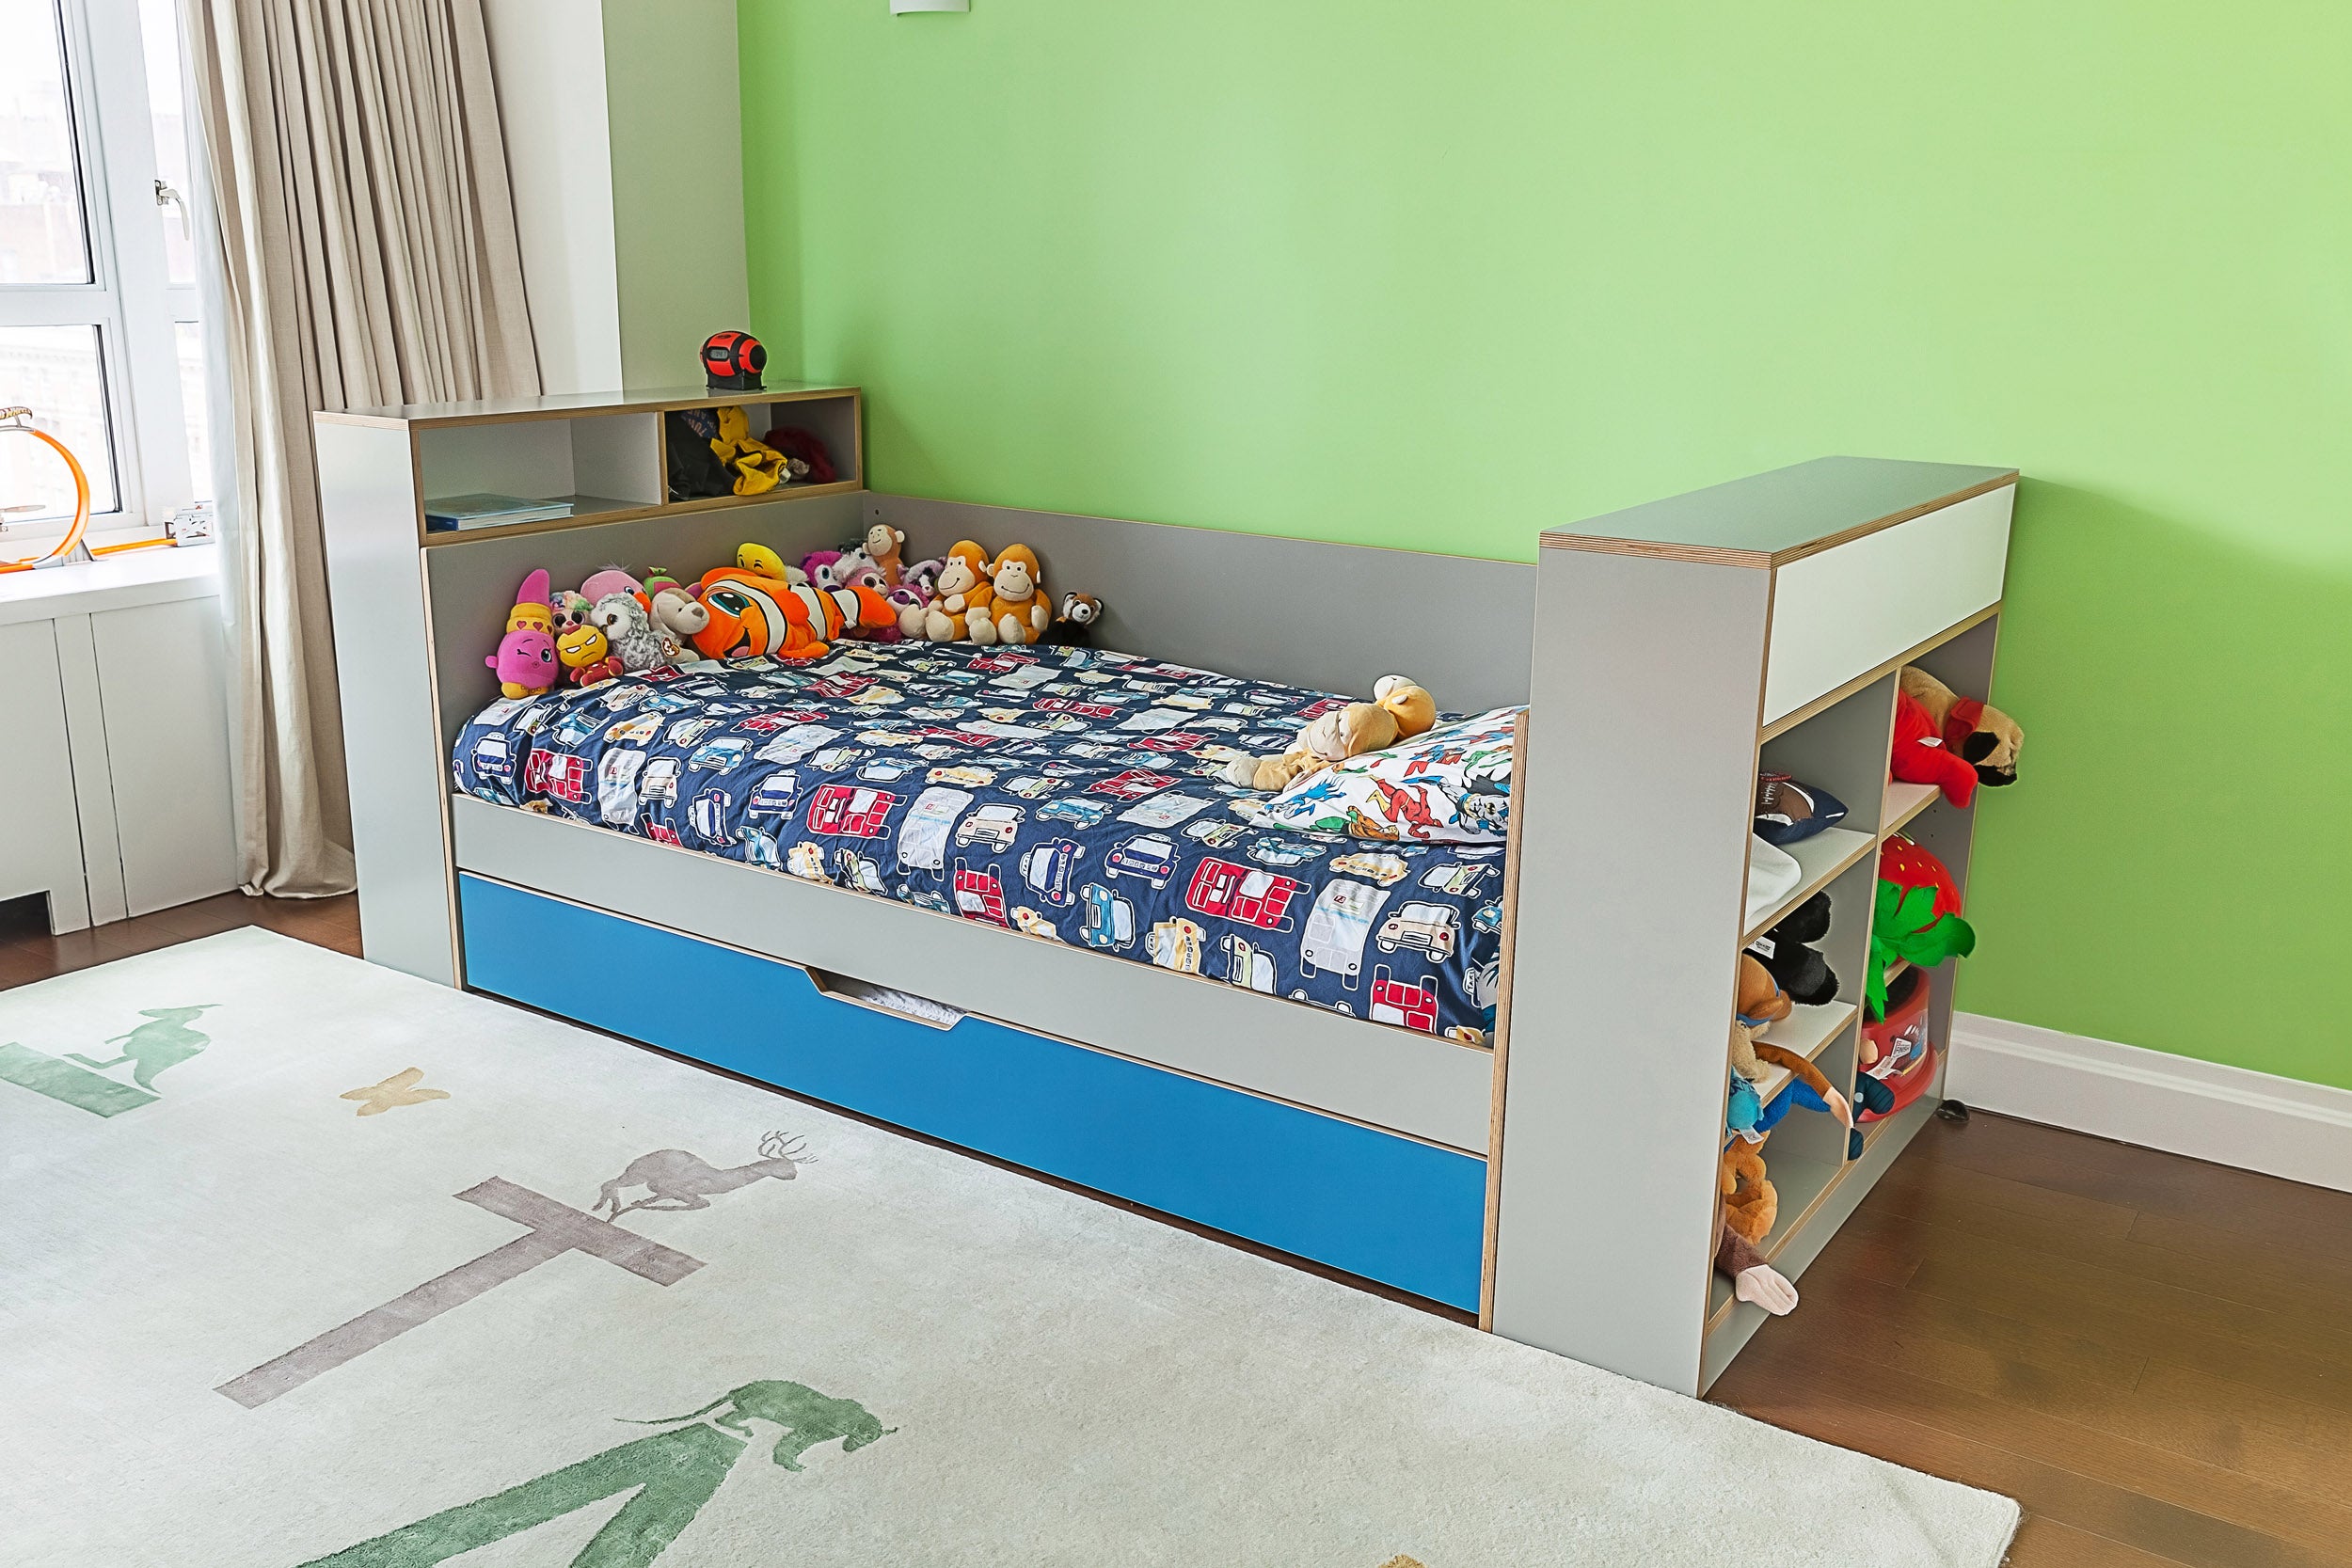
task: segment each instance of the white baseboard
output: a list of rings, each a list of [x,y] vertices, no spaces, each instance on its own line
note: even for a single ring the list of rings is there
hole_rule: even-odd
[[[1974,1107],[2341,1191],[2352,1192],[2352,1092],[1981,1015],[1956,1013],[1945,1093]]]

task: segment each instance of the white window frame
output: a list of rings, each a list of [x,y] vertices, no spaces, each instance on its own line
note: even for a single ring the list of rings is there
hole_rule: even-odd
[[[72,284],[0,286],[0,325],[96,325],[118,509],[91,515],[88,536],[94,544],[158,535],[168,516],[194,498],[174,331],[175,323],[200,320],[195,285],[171,286],[164,242],[155,154],[138,0],[56,0],[92,281]],[[61,537],[65,525],[16,524],[6,534],[5,554],[23,554]],[[180,192],[182,220],[194,195]],[[190,168],[202,166],[192,146]]]

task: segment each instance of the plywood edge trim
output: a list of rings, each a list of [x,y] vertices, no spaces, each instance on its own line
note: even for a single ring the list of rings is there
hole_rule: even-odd
[[[511,411],[405,417],[376,410],[314,411],[313,420],[417,431],[558,420],[588,419],[712,407],[757,405],[862,397],[862,388],[848,386],[718,393],[682,398],[517,409]]]
[[[1769,552],[1723,546],[1709,546],[1580,534],[1548,531],[1538,534],[1539,548],[1633,556],[1704,564],[1717,564],[1761,569],[1773,565],[1773,556]]]
[[[1209,1076],[1025,1023],[959,1007],[961,1016],[1216,1087],[1437,1149],[1484,1161],[1483,1153],[1312,1104]],[[788,958],[601,906],[591,904],[461,866],[458,875],[664,933],[797,970],[809,976],[809,966]],[[810,984],[829,1000],[860,1006],[907,1022],[919,1022],[895,1011],[835,994],[810,977]]]
[[[423,529],[421,501],[419,544],[421,548],[437,549],[491,539],[614,524],[631,523],[760,505],[784,503],[861,491],[866,487],[855,480],[799,487],[785,487],[755,497],[728,496],[617,509],[498,527],[434,531]]]
[[[2019,470],[2011,469],[1944,496],[1823,537],[1771,554],[1770,564],[1781,566],[1991,492],[2015,484],[2020,477]]]

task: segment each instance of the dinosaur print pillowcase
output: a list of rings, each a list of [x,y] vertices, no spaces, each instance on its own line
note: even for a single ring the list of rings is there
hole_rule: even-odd
[[[1447,722],[1411,740],[1342,762],[1296,782],[1270,799],[1235,801],[1232,810],[1256,825],[1391,841],[1499,843],[1507,838],[1516,722],[1522,708],[1506,707]]]

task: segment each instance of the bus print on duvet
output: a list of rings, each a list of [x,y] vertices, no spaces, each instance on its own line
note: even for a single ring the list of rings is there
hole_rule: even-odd
[[[1341,879],[1327,883],[1312,905],[1304,928],[1300,950],[1300,973],[1309,976],[1327,971],[1338,974],[1345,990],[1356,990],[1364,950],[1375,919],[1391,895],[1387,891],[1368,884]]]

